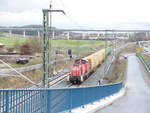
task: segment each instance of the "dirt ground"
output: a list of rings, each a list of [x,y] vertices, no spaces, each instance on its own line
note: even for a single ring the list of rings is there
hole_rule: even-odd
[[[18,75],[18,76],[5,77],[1,77],[0,80],[0,89],[8,89],[21,88],[25,88],[31,86],[32,84]],[[34,70],[27,72],[26,72],[22,74],[26,76],[36,83],[40,82],[40,80],[41,82],[43,78],[43,74],[42,69],[38,69],[40,70]],[[74,60],[69,60],[71,61],[64,61],[57,63],[53,66],[52,70],[56,72],[59,70],[65,68],[63,67],[68,67],[72,65]]]
[[[111,74],[111,75],[108,76],[104,79],[107,79],[108,83],[115,83],[123,81],[124,77],[126,71],[127,61],[126,59],[120,59],[122,60],[117,59],[114,63],[112,69],[113,67],[113,70]]]
[[[4,77],[0,78],[0,89],[9,89],[20,88],[24,88],[28,86],[33,85],[31,83],[21,77],[19,77],[19,74],[18,76]],[[26,77],[27,77],[31,79],[33,81],[37,83],[38,82],[42,79],[42,73],[41,72],[43,71],[39,70],[34,70],[29,72],[23,73]]]

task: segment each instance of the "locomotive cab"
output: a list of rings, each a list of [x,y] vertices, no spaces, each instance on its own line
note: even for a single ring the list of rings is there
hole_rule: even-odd
[[[69,77],[69,81],[73,83],[76,82],[83,82],[84,80],[84,74],[88,72],[89,70],[89,66],[88,61],[82,59],[78,59],[78,61],[77,59],[72,67],[71,66]]]
[[[81,59],[76,60],[73,66],[71,67],[70,72],[68,77],[68,81],[72,82],[73,83],[83,82],[86,79],[94,72],[95,72],[98,67],[99,66],[101,65],[105,58],[110,52],[111,51],[107,51],[106,53],[106,49],[101,49],[101,50],[94,53]]]

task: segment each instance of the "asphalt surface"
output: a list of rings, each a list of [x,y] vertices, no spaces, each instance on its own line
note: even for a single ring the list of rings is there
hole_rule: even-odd
[[[144,68],[142,64],[139,60],[135,55],[131,55],[133,56],[128,56],[128,60],[127,77],[127,85],[128,89],[126,95],[120,99],[116,101],[111,105],[107,107],[96,112],[97,113],[150,113],[150,79],[148,75],[148,74]]]

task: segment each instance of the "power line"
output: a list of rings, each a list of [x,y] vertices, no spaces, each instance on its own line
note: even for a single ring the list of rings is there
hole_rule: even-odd
[[[73,19],[66,13],[67,11],[67,10],[63,1],[64,0],[59,0],[62,6],[64,11],[65,11],[66,14],[65,15],[72,23],[80,29],[81,29],[85,28],[79,24],[77,23],[79,22],[77,22]]]
[[[66,7],[63,1],[64,0],[59,0],[59,1],[62,6],[62,8],[65,12],[65,16],[66,16],[69,21],[70,19],[70,23],[71,21],[78,29],[82,29],[86,27],[87,26],[83,26],[77,22],[73,19],[66,13],[67,11]],[[52,0],[50,0],[51,5],[52,4]],[[90,29],[92,29],[91,27]]]
[[[52,5],[52,0],[50,0],[50,5]]]
[[[75,25],[80,29],[81,29],[85,28],[80,25],[75,21],[68,15],[66,14],[65,16]]]
[[[65,8],[65,6],[63,0],[59,0],[63,8],[64,10]]]
[[[1,62],[7,66],[18,74],[23,78],[25,79],[29,82],[37,86],[39,85],[37,84],[29,78],[24,75],[23,74],[19,72],[7,63],[0,59],[0,63]]]

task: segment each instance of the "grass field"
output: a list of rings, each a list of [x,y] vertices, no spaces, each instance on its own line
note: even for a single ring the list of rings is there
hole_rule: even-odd
[[[126,68],[127,66],[127,60],[125,59],[120,59],[122,60],[117,59],[115,62],[114,67],[114,69],[111,75],[108,79],[109,84],[110,83],[114,83],[121,82],[124,80]]]
[[[78,55],[78,54],[82,56],[87,56],[85,55],[92,54],[90,53],[96,51],[102,47],[105,43],[104,41],[88,40],[51,40],[52,53],[51,56],[52,60],[54,60],[55,54],[55,50],[58,50],[63,51],[64,57],[65,57],[69,56],[67,54],[68,49],[71,49],[74,55]],[[12,36],[12,39],[11,37],[9,38],[0,37],[0,43],[2,43],[6,45],[5,49],[6,48],[11,48],[15,46],[13,45],[17,46],[14,44],[18,44],[20,45],[26,42],[28,40],[29,42],[31,37],[23,38],[25,37]],[[16,67],[14,68],[22,67],[35,64],[41,63],[41,61],[42,59],[37,58],[39,59],[32,59],[28,64],[24,65],[12,63],[11,66]],[[33,38],[32,41],[35,40],[35,41],[39,39],[36,38]],[[42,41],[40,41],[41,43],[42,45]],[[18,45],[17,47],[19,47]]]
[[[143,54],[142,55],[143,57],[149,67],[150,67],[150,56]]]
[[[75,54],[84,54],[82,55],[92,52],[90,51],[94,51],[101,48],[101,45],[102,47],[105,43],[104,41],[92,40],[51,40],[51,44],[52,50],[61,50],[65,52],[67,52],[68,49],[72,49],[74,55]],[[15,37],[9,38],[0,37],[0,43],[7,45],[4,47],[7,48],[13,48],[15,44],[15,49],[17,45],[18,48],[18,44],[21,45],[26,42],[26,41],[31,42],[28,36],[28,38]],[[42,46],[42,39],[40,42]],[[37,40],[39,40],[35,38],[35,42]],[[32,40],[33,42],[33,39]]]
[[[18,64],[14,63],[10,63],[8,64],[14,68],[26,67],[27,66],[38,64],[42,63],[42,58],[34,58],[30,60],[29,63],[25,64]]]
[[[0,80],[0,89],[10,89],[19,88],[23,88],[33,85],[21,77],[16,76],[14,77],[10,77],[12,76],[8,77],[1,77]],[[39,68],[39,70],[33,70],[28,72],[22,73],[33,81],[37,83],[38,82],[42,80],[43,76],[42,77],[42,72]]]
[[[27,40],[24,38],[17,38],[19,37],[15,38],[17,37],[13,38],[15,37],[11,38],[6,38],[0,37],[0,43],[7,45],[5,46],[7,47],[11,47],[15,44],[17,43],[21,44],[25,42]]]
[[[52,46],[57,47],[75,47],[79,45],[80,46],[86,46],[84,47],[89,46],[104,45],[104,41],[100,41],[90,40],[52,40],[51,42]],[[23,43],[28,39],[30,38],[22,38],[16,37],[8,38],[0,37],[0,43],[2,43],[8,45],[13,45],[17,43],[23,44],[21,43]]]
[[[70,47],[74,47],[81,46],[84,47],[82,46],[86,47],[91,46],[104,45],[104,41],[100,41],[90,40],[52,40],[52,46],[57,47],[63,46]]]
[[[144,61],[145,65],[146,67],[147,65],[147,67],[150,71],[150,56],[145,54],[139,53],[137,53],[137,56]]]

